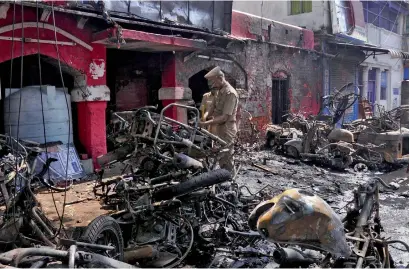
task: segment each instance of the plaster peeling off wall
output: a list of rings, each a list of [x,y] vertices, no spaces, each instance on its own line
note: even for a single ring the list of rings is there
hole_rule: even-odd
[[[105,61],[102,59],[93,59],[91,63],[90,64],[89,69],[90,75],[91,75],[93,79],[97,79],[103,77],[105,73]]]

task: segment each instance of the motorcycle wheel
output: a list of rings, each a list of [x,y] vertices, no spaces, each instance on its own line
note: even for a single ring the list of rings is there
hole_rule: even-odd
[[[96,218],[89,224],[81,237],[81,241],[89,243],[98,244],[115,247],[115,249],[110,251],[98,251],[90,249],[92,252],[106,256],[120,261],[124,261],[124,241],[121,230],[119,225],[114,218],[107,216],[100,216]]]

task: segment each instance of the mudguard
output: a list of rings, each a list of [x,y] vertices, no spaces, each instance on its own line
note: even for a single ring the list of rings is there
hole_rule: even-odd
[[[285,148],[287,146],[292,146],[296,148],[299,154],[303,152],[303,141],[301,139],[297,138],[295,139],[293,139],[289,141],[284,144]]]

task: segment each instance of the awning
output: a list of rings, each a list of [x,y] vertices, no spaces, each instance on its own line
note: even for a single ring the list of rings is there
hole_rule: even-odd
[[[129,50],[149,52],[172,51],[189,51],[202,50],[207,47],[207,42],[204,40],[183,38],[181,37],[169,35],[163,35],[140,31],[125,29],[121,28],[118,30],[114,27],[113,27],[93,35],[93,43],[103,44],[108,48],[118,48],[124,50]]]
[[[362,45],[345,43],[329,42],[329,43],[341,48],[348,48],[357,49],[368,52],[372,52],[380,54],[387,54],[390,52],[386,49],[384,49],[372,46],[366,45]]]
[[[390,49],[389,50],[389,54],[390,54],[392,58],[396,58],[409,59],[409,53],[396,50]]]
[[[343,43],[330,42],[328,43],[333,44],[339,47],[350,48],[354,48],[359,49],[366,52],[372,52],[376,54],[377,55],[386,54],[390,54],[392,58],[396,58],[409,59],[409,53],[407,52],[403,52],[398,50],[382,48],[369,45],[362,45]]]

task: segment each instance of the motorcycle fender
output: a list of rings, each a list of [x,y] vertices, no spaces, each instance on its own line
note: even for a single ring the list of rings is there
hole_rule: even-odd
[[[295,147],[298,151],[299,153],[303,151],[303,144],[301,139],[293,139],[289,141],[284,144],[285,148],[287,146],[291,146]]]

